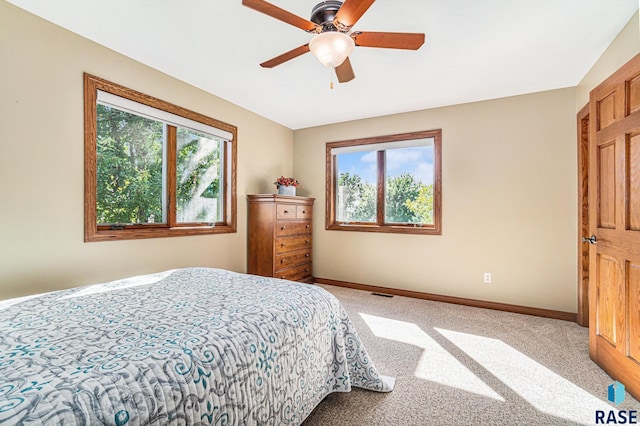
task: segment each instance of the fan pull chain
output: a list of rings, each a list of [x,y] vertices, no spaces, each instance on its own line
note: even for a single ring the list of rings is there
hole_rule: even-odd
[[[330,89],[332,90],[334,88],[333,81],[333,69],[331,68],[329,68],[330,72]]]

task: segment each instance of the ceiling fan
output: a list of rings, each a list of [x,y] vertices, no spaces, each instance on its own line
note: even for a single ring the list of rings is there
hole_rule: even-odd
[[[349,55],[355,46],[415,50],[420,49],[426,36],[422,33],[368,32],[352,31],[352,28],[375,0],[366,0],[324,1],[316,5],[312,10],[310,21],[262,0],[242,0],[243,5],[316,35],[310,42],[260,64],[263,68],[271,68],[290,60],[310,51],[326,66],[334,68],[339,82],[343,83],[352,80],[355,76],[349,59]]]

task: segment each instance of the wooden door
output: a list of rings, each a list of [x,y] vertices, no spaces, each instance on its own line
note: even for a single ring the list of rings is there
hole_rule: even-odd
[[[578,144],[578,226],[579,231],[578,240],[578,305],[576,321],[580,326],[589,327],[589,244],[581,239],[590,235],[589,220],[589,207],[588,198],[589,190],[588,186],[589,168],[589,105],[587,105],[577,114]]]
[[[590,140],[589,197],[590,231],[598,240],[590,246],[589,265],[590,357],[615,379],[623,383],[631,394],[640,399],[640,54],[626,64],[591,92],[590,99]]]

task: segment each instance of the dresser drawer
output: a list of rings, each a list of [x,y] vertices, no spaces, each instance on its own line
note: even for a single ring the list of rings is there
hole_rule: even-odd
[[[276,227],[276,236],[288,236],[302,234],[311,234],[312,230],[312,222],[309,220],[303,220],[299,221],[278,221]]]
[[[297,208],[301,207],[293,204],[280,204],[280,203],[276,205],[276,219],[280,220],[283,219],[296,219],[297,213]]]
[[[304,205],[306,206],[297,206],[296,211],[296,218],[299,219],[311,219],[312,217],[312,206]]]
[[[276,219],[280,220],[283,219],[312,219],[312,206],[306,205],[282,204],[280,203],[276,205]]]
[[[278,254],[297,250],[308,249],[312,248],[312,239],[311,235],[299,235],[301,236],[285,237],[281,237],[277,238],[275,243],[276,247],[276,254]]]
[[[306,250],[289,252],[276,255],[275,260],[276,264],[275,267],[277,270],[291,267],[300,265],[311,262],[311,249]]]
[[[281,270],[277,270],[273,277],[290,280],[301,280],[308,277],[312,276],[312,263],[306,264],[295,267]]]

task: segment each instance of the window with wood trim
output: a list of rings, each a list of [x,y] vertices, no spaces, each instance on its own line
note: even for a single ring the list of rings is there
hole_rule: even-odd
[[[441,234],[441,129],[326,143],[326,185],[327,189],[326,216],[326,229],[353,231],[430,234]]]
[[[217,120],[90,75],[84,74],[85,105],[85,241],[117,240],[236,232],[236,127]]]

